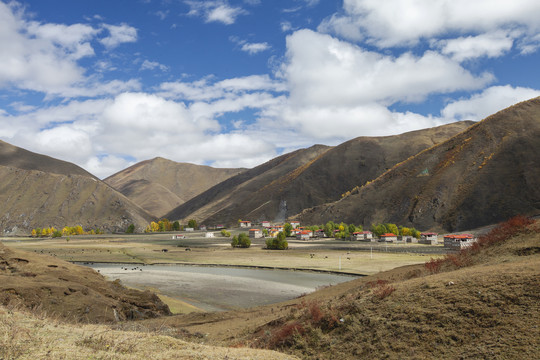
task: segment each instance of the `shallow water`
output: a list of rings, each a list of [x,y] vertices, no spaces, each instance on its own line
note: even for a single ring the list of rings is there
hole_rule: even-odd
[[[155,289],[160,293],[186,302],[206,311],[221,311],[270,304],[288,300],[314,291],[320,287],[353,280],[355,276],[299,271],[224,267],[193,266],[185,265],[136,265],[95,263],[85,266],[90,266],[112,280],[120,279],[124,285],[141,289]]]

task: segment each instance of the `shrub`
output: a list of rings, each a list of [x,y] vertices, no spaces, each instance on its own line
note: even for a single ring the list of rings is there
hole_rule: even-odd
[[[249,248],[251,245],[251,240],[247,234],[245,233],[241,233],[237,236],[234,236],[231,242],[231,246],[234,247],[245,248]]]
[[[129,234],[133,234],[135,231],[135,226],[134,224],[130,224],[127,228],[126,233]]]
[[[285,324],[274,332],[271,337],[268,346],[270,348],[274,348],[288,346],[292,345],[294,342],[294,335],[303,335],[305,332],[305,330],[301,323],[294,321],[296,322],[290,322]]]
[[[231,235],[232,234],[228,231],[224,229],[221,230],[221,235],[224,237],[230,237]]]
[[[283,250],[288,249],[288,243],[286,240],[285,235],[282,231],[274,238],[268,239],[266,241],[266,247],[267,249],[276,250]]]

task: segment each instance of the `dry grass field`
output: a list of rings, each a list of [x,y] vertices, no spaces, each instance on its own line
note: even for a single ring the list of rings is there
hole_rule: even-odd
[[[423,263],[433,257],[437,258],[443,253],[442,246],[429,246],[405,244],[373,245],[349,242],[315,241],[289,241],[289,251],[275,251],[263,249],[264,240],[257,239],[249,249],[233,249],[230,245],[230,239],[221,237],[210,239],[191,234],[187,239],[173,240],[171,234],[131,235],[113,236],[101,235],[51,239],[39,240],[28,238],[20,238],[16,241],[8,240],[5,244],[11,247],[53,256],[67,261],[80,262],[99,262],[153,264],[164,263],[245,266],[339,272],[363,275],[369,275],[401,266]]]

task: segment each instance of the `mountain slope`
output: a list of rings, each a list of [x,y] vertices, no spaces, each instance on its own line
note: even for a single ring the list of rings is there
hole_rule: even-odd
[[[267,211],[258,212],[261,218],[273,219],[277,217],[284,217],[284,213],[279,215],[281,198],[269,199],[258,195],[259,191],[276,179],[286,176],[295,176],[295,171],[299,171],[301,167],[312,162],[327,151],[329,147],[321,145],[316,145],[306,149],[299,150],[275,158],[265,163],[231,178],[213,187],[170,212],[166,217],[170,219],[182,219],[193,218],[209,224],[216,223],[224,223],[235,224],[238,219],[254,216],[253,212],[266,206]],[[270,202],[273,206],[267,206]]]
[[[21,148],[12,145],[0,140],[0,166],[12,167],[24,170],[36,170],[44,172],[62,175],[76,175],[85,176],[97,179],[96,177],[80,167],[74,164],[47,156],[31,152]]]
[[[27,151],[2,142],[0,146],[0,203],[0,227],[4,235],[17,234],[28,234],[32,228],[53,226],[57,228],[68,226],[80,225],[84,228],[97,228],[108,231],[124,231],[131,222],[141,230],[154,218],[109,186],[76,165]]]
[[[214,168],[206,166],[175,162],[158,157],[154,159],[141,162],[134,165],[107,178],[104,181],[150,213],[157,217],[161,216],[213,186],[231,177],[245,171],[245,169],[236,169]]]
[[[409,160],[397,165],[374,181],[341,200],[303,211],[298,218],[307,223],[319,223],[331,220],[359,223],[367,225],[378,222],[389,222],[415,226],[421,229],[445,229],[449,231],[464,230],[498,222],[518,214],[540,214],[540,97],[513,106],[487,118],[445,142],[426,150]]]
[[[269,166],[283,165],[278,161],[265,164],[264,171],[256,170],[249,186],[239,181],[219,185],[168,215],[172,217],[187,218],[192,217],[202,221],[231,223],[240,218],[254,220],[272,220],[283,221],[289,215],[295,214],[306,208],[338,199],[348,190],[375,178],[392,166],[425,149],[445,140],[469,127],[474,122],[465,121],[417,131],[394,136],[378,137],[359,137],[322,152],[317,152],[301,161],[295,157],[300,153],[289,154],[298,162],[288,162],[286,168],[280,166],[280,170],[268,171]]]

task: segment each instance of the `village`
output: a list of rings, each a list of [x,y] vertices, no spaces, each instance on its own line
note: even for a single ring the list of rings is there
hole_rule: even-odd
[[[470,247],[473,243],[477,242],[477,237],[472,234],[447,234],[440,237],[438,233],[432,232],[421,232],[419,238],[409,235],[399,235],[392,233],[385,233],[377,236],[370,231],[357,231],[350,234],[345,240],[365,242],[374,242],[402,244],[409,243],[428,245],[437,245],[442,242],[438,239],[442,237],[443,247],[449,251],[458,251]],[[284,225],[279,225],[273,224],[269,221],[262,221],[257,223],[246,220],[240,220],[238,223],[240,228],[248,231],[249,237],[253,239],[264,238],[271,238],[276,237],[279,233],[284,231]],[[300,222],[296,221],[291,221],[287,224],[291,225],[290,236],[300,240],[308,241],[316,239],[329,238],[324,229],[313,230],[300,226]],[[224,225],[217,225],[210,228],[202,224],[199,228],[200,231],[207,231],[204,236],[208,238],[215,236],[214,232],[208,230],[216,230],[225,229]],[[184,235],[173,235],[173,239],[182,239]],[[193,228],[185,228],[184,230],[189,232],[196,230]],[[335,234],[341,230],[334,230]]]

